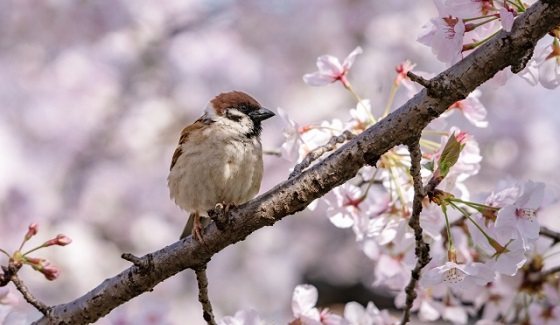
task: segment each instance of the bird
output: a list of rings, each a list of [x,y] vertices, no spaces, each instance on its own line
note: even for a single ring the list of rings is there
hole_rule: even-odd
[[[201,230],[211,221],[206,217],[201,223],[201,216],[207,215],[207,211],[212,209],[218,204],[223,204],[227,208],[245,203],[255,197],[259,190],[263,175],[263,165],[261,135],[262,127],[261,122],[274,116],[273,112],[263,107],[251,96],[241,91],[232,91],[219,94],[207,103],[202,116],[193,123],[185,127],[181,133],[177,147],[172,157],[168,179],[168,185],[171,197],[180,208],[190,214],[180,238],[182,239],[190,235],[199,242],[203,242]]]

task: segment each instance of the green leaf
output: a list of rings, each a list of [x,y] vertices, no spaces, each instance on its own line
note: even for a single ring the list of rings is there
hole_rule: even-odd
[[[462,144],[458,141],[453,133],[448,140],[443,150],[438,162],[438,168],[441,172],[441,176],[445,177],[449,172],[450,168],[455,165],[458,160],[460,153],[464,147],[464,144]]]

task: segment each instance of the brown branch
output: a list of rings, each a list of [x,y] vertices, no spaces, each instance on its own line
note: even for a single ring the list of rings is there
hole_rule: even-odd
[[[420,149],[419,137],[410,141],[408,146],[411,158],[411,164],[410,173],[413,179],[414,189],[413,209],[409,222],[410,227],[414,230],[416,246],[415,253],[417,260],[415,267],[411,272],[411,278],[405,289],[406,297],[406,303],[401,324],[405,324],[410,321],[410,313],[413,303],[417,296],[416,289],[416,285],[420,277],[422,269],[429,263],[430,259],[429,253],[430,249],[428,244],[423,240],[423,230],[420,224],[420,214],[423,207],[422,202],[428,191],[423,186],[422,179],[420,174],[421,168],[420,164],[422,156]]]
[[[289,175],[289,179],[291,179],[297,175],[301,174],[304,170],[312,164],[312,162],[320,158],[324,154],[335,149],[337,144],[343,143],[354,138],[356,136],[348,130],[346,130],[340,135],[331,137],[327,144],[318,147],[309,152],[303,160],[298,164],[294,168],[293,172]]]
[[[199,302],[201,303],[203,311],[203,317],[207,324],[212,325],[216,325],[216,323],[211,304],[208,294],[208,281],[206,273],[206,265],[200,267],[195,269],[196,276],[199,290],[199,296],[198,294]]]
[[[414,72],[409,71],[407,74],[407,76],[411,81],[415,82],[428,89],[432,87],[431,83],[430,85],[430,80],[428,80],[420,76],[413,73]]]
[[[252,201],[232,209],[229,214],[230,221],[227,231],[220,231],[213,222],[205,230],[205,247],[190,238],[179,241],[151,254],[152,271],[147,273],[134,265],[112,278],[106,280],[97,287],[74,301],[53,307],[50,315],[39,320],[35,324],[81,324],[94,322],[125,302],[151,289],[162,281],[185,269],[201,267],[209,261],[212,256],[226,247],[244,239],[253,232],[265,226],[271,225],[285,217],[300,211],[313,201],[337,186],[352,178],[363,165],[374,165],[381,155],[397,145],[407,143],[432,120],[441,114],[453,103],[464,98],[477,87],[507,66],[518,63],[530,48],[551,29],[560,23],[560,0],[548,0],[547,3],[537,2],[515,20],[511,32],[501,32],[464,59],[432,79],[431,81],[448,88],[437,97],[430,95],[425,88],[405,104],[324,159],[298,175],[280,184]]]
[[[543,226],[541,226],[540,229],[540,235],[553,239],[553,245],[554,245],[560,242],[560,233],[552,230],[550,228]]]
[[[48,317],[52,307],[49,307],[34,297],[30,292],[21,279],[20,280],[16,273],[13,273],[10,279],[14,284],[17,289],[23,296],[26,301],[40,311],[44,315]]]

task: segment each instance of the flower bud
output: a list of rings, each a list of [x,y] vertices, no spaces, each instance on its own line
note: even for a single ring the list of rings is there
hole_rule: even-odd
[[[59,234],[53,239],[47,241],[41,246],[46,247],[54,245],[65,246],[71,243],[72,241],[70,238],[62,234]]]
[[[32,236],[36,235],[38,231],[38,224],[36,223],[31,223],[28,227],[28,231],[25,236],[25,241],[29,240]]]

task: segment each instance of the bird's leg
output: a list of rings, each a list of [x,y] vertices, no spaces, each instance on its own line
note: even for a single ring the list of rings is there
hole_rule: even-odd
[[[200,220],[200,215],[198,211],[197,210],[194,214],[194,220],[193,224],[192,237],[197,240],[201,243],[204,243],[201,232],[202,228],[202,226]]]

